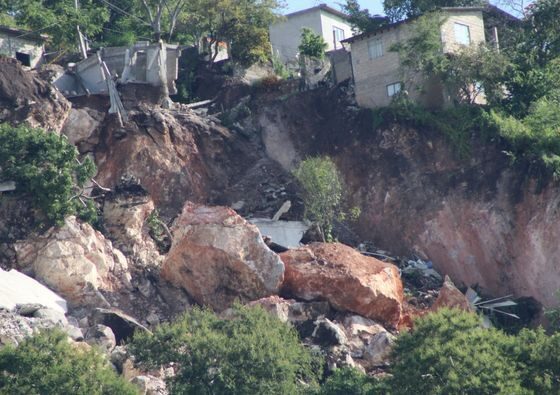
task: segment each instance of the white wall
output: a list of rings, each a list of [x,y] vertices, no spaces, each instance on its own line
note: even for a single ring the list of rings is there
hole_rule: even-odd
[[[322,34],[321,17],[320,9],[314,12],[304,13],[287,18],[270,26],[269,30],[273,53],[279,55],[281,61],[285,62],[294,59],[298,52],[298,47],[301,41],[301,31],[303,27],[308,27],[317,34]]]
[[[342,49],[342,44],[338,43],[335,44],[333,37],[333,27],[341,28],[344,32],[344,38],[348,38],[353,35],[351,27],[344,19],[325,11],[326,10],[321,10],[321,33],[324,39],[328,43],[327,51],[338,49]]]
[[[23,38],[16,38],[0,33],[0,54],[5,55],[12,58],[16,58],[16,51],[30,55],[31,59],[31,68],[35,68],[41,61],[44,50],[43,45],[38,44],[34,41]]]

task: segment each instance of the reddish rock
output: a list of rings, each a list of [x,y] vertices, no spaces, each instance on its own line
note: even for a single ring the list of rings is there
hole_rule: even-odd
[[[194,114],[187,111],[167,110],[143,104],[129,112],[129,121],[123,129],[114,117],[107,117],[101,126],[100,141],[95,150],[95,158],[98,169],[97,181],[104,186],[112,188],[118,185],[123,176],[132,177],[141,181],[141,185],[148,191],[163,216],[174,217],[181,211],[185,200],[204,202],[209,200],[213,191],[223,191],[231,181],[239,179],[246,168],[256,161],[255,149],[250,146],[243,137]]]
[[[368,318],[380,321],[387,325],[394,327],[398,324],[402,312],[403,289],[398,270],[395,266],[361,254],[350,247],[341,244],[314,243],[303,248],[286,252],[280,255],[286,267],[283,292],[288,295],[306,300],[327,300],[337,310],[354,312]]]
[[[432,308],[433,312],[445,307],[461,309],[462,310],[472,312],[473,310],[467,298],[461,291],[457,289],[453,282],[451,281],[450,277],[446,275],[444,282],[437,298]]]
[[[277,293],[283,280],[284,266],[280,258],[266,246],[256,226],[249,223],[235,213],[232,209],[225,207],[209,207],[187,202],[182,213],[172,226],[173,240],[172,246],[163,264],[161,275],[170,282],[185,289],[198,303],[210,306],[216,310],[221,311],[231,306],[236,299],[244,302],[257,299]]]

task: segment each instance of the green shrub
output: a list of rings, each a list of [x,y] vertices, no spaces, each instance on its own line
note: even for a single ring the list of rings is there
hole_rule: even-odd
[[[167,379],[171,394],[296,394],[304,391],[306,387],[300,383],[300,379],[309,383],[312,388],[316,381],[313,366],[316,361],[300,342],[298,336],[293,328],[279,321],[261,308],[246,308],[238,305],[234,307],[232,319],[221,319],[210,311],[196,308],[188,312],[174,323],[161,325],[152,334],[138,333],[130,345],[130,350],[141,367],[155,368],[173,363],[177,370],[175,376]]]
[[[392,390],[391,394],[409,394],[413,393],[430,394],[527,394],[532,393],[530,389],[523,386],[522,366],[515,350],[518,339],[495,329],[485,329],[476,315],[456,310],[444,310],[430,314],[416,321],[413,331],[400,335],[396,342],[394,353],[393,377],[390,381]]]
[[[308,56],[311,58],[321,59],[324,58],[326,48],[328,46],[321,35],[315,34],[311,29],[304,27],[301,34],[301,41],[298,49],[302,55]]]
[[[58,331],[47,331],[39,334],[25,340],[16,347],[9,345],[0,350],[0,394],[11,395],[52,395],[56,394],[65,395],[69,394],[76,395],[130,395],[139,393],[134,387],[116,374],[103,357],[96,350],[81,351],[71,346],[66,335]]]
[[[66,216],[77,214],[86,220],[93,221],[97,215],[92,202],[83,203],[79,198],[82,186],[95,172],[95,166],[91,160],[87,159],[82,163],[77,162],[77,150],[63,137],[25,126],[13,127],[3,123],[0,127],[0,181],[16,181],[16,193],[29,198],[35,208],[41,211],[49,222],[61,223]]]
[[[454,107],[431,111],[415,103],[404,97],[397,97],[390,106],[373,110],[373,127],[375,129],[390,122],[403,123],[414,126],[433,130],[444,135],[451,145],[461,157],[465,157],[469,155],[471,147],[470,143],[471,137],[474,131],[478,131],[486,133],[495,133],[492,128],[491,124],[485,115],[485,111],[483,108],[469,105],[459,105]]]
[[[335,371],[333,375],[328,378],[321,388],[320,395],[339,395],[343,394],[360,395],[372,395],[384,393],[383,383],[355,369],[349,368],[342,368]]]
[[[516,156],[522,156],[530,160],[534,160],[541,161],[554,172],[555,176],[560,177],[560,101],[544,98],[534,103],[531,107],[527,116],[521,120],[495,111],[491,111],[488,116],[489,120],[493,123],[500,136],[510,143],[513,150]]]
[[[306,159],[300,163],[298,167],[294,170],[293,174],[303,187],[303,197],[305,208],[305,218],[316,222],[321,226],[326,238],[331,240],[332,236],[332,228],[334,220],[338,218],[341,212],[341,206],[343,195],[343,182],[335,163],[328,157],[316,157]]]

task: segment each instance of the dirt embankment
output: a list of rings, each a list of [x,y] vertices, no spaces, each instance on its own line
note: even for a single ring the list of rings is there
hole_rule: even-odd
[[[497,143],[473,137],[470,157],[461,160],[445,138],[437,132],[396,124],[375,129],[371,112],[353,107],[346,92],[324,90],[294,95],[259,105],[254,117],[261,128],[267,152],[287,169],[301,158],[311,155],[330,155],[335,159],[347,182],[353,202],[361,207],[362,213],[357,229],[364,240],[372,240],[381,248],[406,255],[412,251],[433,262],[438,270],[465,285],[479,285],[490,294],[501,295],[512,293],[518,296],[532,296],[545,305],[558,304],[555,293],[560,286],[560,209],[560,189],[557,182],[549,182],[544,186],[525,163],[510,166],[501,146]]]
[[[9,122],[13,124],[26,123],[35,127],[42,127],[56,132],[60,131],[68,115],[70,108],[69,102],[48,83],[39,78],[35,72],[30,72],[23,69],[17,60],[0,56],[0,122]]]

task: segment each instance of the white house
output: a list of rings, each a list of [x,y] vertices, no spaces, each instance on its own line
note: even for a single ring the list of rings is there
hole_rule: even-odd
[[[14,58],[21,62],[23,66],[34,68],[40,64],[44,53],[44,43],[48,37],[45,35],[35,33],[3,26],[0,26],[0,55],[2,55]]]
[[[281,61],[286,62],[295,59],[298,53],[298,47],[301,41],[301,32],[304,27],[309,28],[317,34],[321,35],[328,45],[327,51],[335,50],[342,48],[341,41],[352,36],[352,29],[348,21],[347,15],[325,4],[320,5],[286,15],[283,19],[271,25],[269,29],[271,45],[274,53],[279,57]]]

